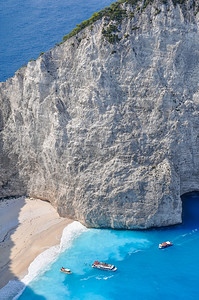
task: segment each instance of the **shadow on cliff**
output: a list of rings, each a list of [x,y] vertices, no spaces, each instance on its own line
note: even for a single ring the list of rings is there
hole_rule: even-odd
[[[11,258],[12,250],[14,246],[14,241],[13,243],[12,237],[16,232],[19,225],[19,218],[20,212],[22,208],[25,204],[25,197],[18,198],[14,198],[4,199],[0,200],[0,300],[9,300],[14,299],[17,294],[25,288],[25,286],[14,274],[12,270],[11,262]],[[29,288],[27,287],[28,292],[29,296],[29,299],[38,299],[42,300],[46,299],[43,296],[37,295]]]
[[[18,229],[20,212],[25,203],[25,198],[21,197],[17,198],[16,195],[25,195],[27,189],[24,181],[19,174],[18,165],[18,155],[13,150],[15,141],[11,135],[7,135],[6,143],[4,143],[5,135],[3,132],[5,125],[10,116],[11,112],[9,101],[4,101],[1,103],[4,115],[0,112],[0,188],[0,300],[8,300],[12,299],[24,288],[24,284],[13,274],[11,263],[11,257],[14,245],[12,237]],[[34,294],[34,292],[30,289],[30,299],[46,299],[42,297]]]

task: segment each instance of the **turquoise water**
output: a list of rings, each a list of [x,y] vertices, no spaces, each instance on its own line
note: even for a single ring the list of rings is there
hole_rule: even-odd
[[[196,193],[184,197],[184,223],[177,226],[146,231],[126,231],[100,230],[90,229],[82,232],[73,242],[70,248],[63,252],[44,274],[40,275],[33,281],[29,285],[19,299],[21,300],[28,299],[60,299],[76,299],[86,300],[119,299],[153,300],[160,299],[199,299],[199,256],[198,252],[199,246],[199,197]],[[108,262],[117,266],[118,270],[115,272],[101,271],[96,269],[92,269],[91,264],[96,260]],[[158,249],[158,244],[168,240],[172,241],[174,246],[161,250]],[[73,273],[70,275],[63,274],[58,270],[63,266],[71,269]],[[30,295],[34,292],[33,296]]]

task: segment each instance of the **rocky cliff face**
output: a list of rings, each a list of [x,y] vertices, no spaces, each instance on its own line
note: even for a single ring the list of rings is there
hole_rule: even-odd
[[[147,6],[142,1],[134,5],[122,4],[127,13],[120,24],[105,17],[88,27],[59,46],[52,49],[17,72],[15,76],[0,85],[0,197],[26,194],[48,200],[57,208],[60,215],[76,219],[88,226],[136,229],[175,224],[181,222],[181,194],[199,189],[199,27],[199,14],[196,2],[189,1],[184,4],[175,6],[172,2],[163,3],[155,1]],[[107,32],[111,24],[117,27],[118,41],[110,43],[102,32]]]

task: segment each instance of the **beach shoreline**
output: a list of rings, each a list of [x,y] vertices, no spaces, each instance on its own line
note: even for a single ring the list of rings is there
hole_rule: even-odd
[[[28,274],[28,267],[40,253],[53,246],[60,244],[60,242],[64,228],[74,220],[60,217],[56,211],[49,202],[43,201],[39,199],[35,199],[24,197],[20,197],[18,198],[11,198],[0,201],[0,289],[4,287],[10,280],[21,280],[24,276]]]

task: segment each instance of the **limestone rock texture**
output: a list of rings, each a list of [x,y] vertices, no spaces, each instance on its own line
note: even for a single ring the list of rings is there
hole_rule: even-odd
[[[182,219],[182,205],[180,196],[186,192],[199,191],[199,16],[197,2],[191,1],[174,5],[172,1],[165,3],[156,0],[142,9],[144,2],[139,2],[133,7],[125,3],[122,7],[127,10],[127,15],[120,24],[104,17],[60,45],[55,47],[16,72],[15,76],[0,84],[0,198],[25,194],[50,201],[57,209],[59,214],[79,221],[89,227],[128,229],[143,229],[158,226],[165,226],[180,223]],[[119,42],[110,43],[102,32],[111,24],[117,25]]]

